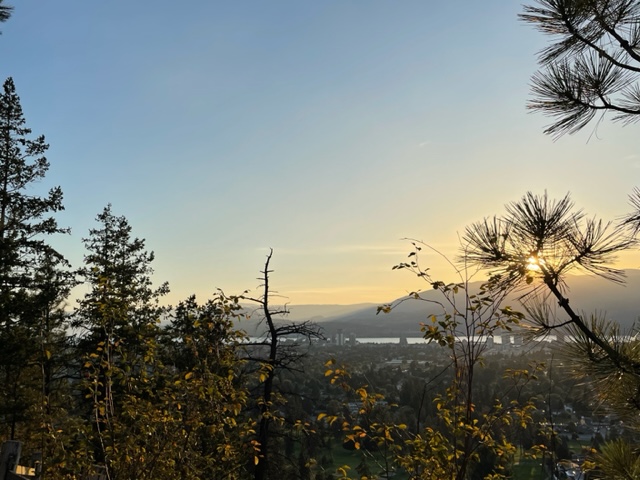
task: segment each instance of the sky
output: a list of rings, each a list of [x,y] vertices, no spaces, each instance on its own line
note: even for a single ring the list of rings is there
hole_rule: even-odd
[[[195,294],[203,300],[219,287],[228,293],[259,292],[257,279],[269,249],[273,248],[271,284],[290,304],[383,303],[423,287],[414,276],[391,269],[412,250],[407,238],[421,239],[448,257],[455,257],[465,225],[502,212],[506,203],[520,199],[527,191],[561,197],[570,192],[575,203],[589,213],[612,220],[629,211],[628,197],[640,178],[637,125],[624,126],[607,121],[556,141],[542,132],[551,119],[526,111],[531,75],[537,70],[536,54],[549,40],[516,18],[523,6],[507,0],[445,2],[369,0],[264,0],[114,1],[110,2],[13,0],[14,15],[0,27],[0,78],[13,77],[29,128],[48,139],[50,170],[38,188],[62,187],[66,209],[56,218],[73,233],[52,242],[77,267],[84,255],[82,240],[96,224],[95,217],[110,202],[115,215],[126,215],[135,232],[156,255],[154,281],[170,283],[169,304]],[[421,260],[437,278],[452,279],[452,273],[438,255],[430,252]],[[629,269],[640,266],[639,255],[628,255],[618,265]]]

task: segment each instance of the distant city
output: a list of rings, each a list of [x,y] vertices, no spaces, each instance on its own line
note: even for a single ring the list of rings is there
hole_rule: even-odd
[[[404,335],[395,337],[358,337],[355,333],[351,332],[347,334],[343,330],[338,330],[337,333],[327,340],[327,343],[337,346],[354,346],[368,344],[385,344],[410,345],[429,344],[428,340],[422,337],[409,337]],[[560,341],[567,342],[573,341],[572,337],[564,335],[549,335],[543,338],[531,339],[522,334],[509,334],[489,337],[480,336],[476,338],[480,342],[485,342],[489,348],[494,348],[502,350],[512,348],[518,348],[527,342],[536,342],[539,346],[544,347],[551,343]],[[459,336],[458,340],[463,342],[468,341],[466,337]]]

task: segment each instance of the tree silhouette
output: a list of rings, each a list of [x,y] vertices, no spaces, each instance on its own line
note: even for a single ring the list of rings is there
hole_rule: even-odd
[[[553,39],[550,45],[539,53],[540,70],[532,77],[532,98],[528,106],[531,110],[540,111],[556,119],[544,132],[558,137],[567,133],[572,134],[582,129],[594,119],[598,113],[613,112],[613,120],[628,123],[638,121],[640,116],[640,4],[637,0],[537,0],[536,6],[526,5],[520,18]]]
[[[88,289],[75,312],[73,326],[83,333],[78,342],[78,356],[83,359],[83,394],[93,428],[94,461],[105,465],[107,478],[152,478],[157,472],[141,459],[151,462],[157,450],[163,450],[156,441],[160,435],[155,427],[163,421],[154,417],[159,411],[153,404],[156,394],[162,394],[155,387],[156,375],[159,371],[157,351],[158,324],[166,309],[159,304],[161,297],[169,291],[166,283],[154,289],[151,278],[154,254],[146,250],[144,240],[132,236],[132,227],[124,216],[115,216],[108,205],[97,217],[98,227],[90,230],[89,235],[84,241],[87,252],[83,266],[78,272]]]
[[[0,396],[0,416],[10,427],[9,437],[14,438],[22,416],[31,401],[25,398],[29,390],[24,383],[29,381],[33,374],[27,374],[27,367],[35,360],[29,343],[41,337],[41,320],[34,311],[43,309],[43,291],[51,287],[39,277],[45,262],[58,268],[66,268],[66,263],[61,255],[46,242],[50,236],[68,231],[59,227],[53,215],[63,209],[61,188],[52,188],[44,197],[33,193],[33,185],[44,178],[49,167],[45,154],[48,147],[43,136],[32,138],[31,129],[27,128],[21,105],[12,78],[7,78],[0,93],[0,345],[0,375],[5,388]]]
[[[2,5],[4,2],[4,0],[0,0],[0,22],[4,22],[8,20],[12,14],[13,8],[12,6]]]
[[[633,332],[622,332],[617,324],[606,320],[602,315],[583,316],[571,306],[567,297],[566,274],[572,271],[581,270],[621,284],[624,280],[624,271],[612,267],[616,253],[637,247],[639,193],[637,189],[631,198],[635,211],[616,223],[589,218],[580,210],[576,210],[568,194],[559,201],[552,201],[545,195],[526,194],[520,201],[509,204],[505,215],[473,224],[466,229],[467,257],[471,263],[490,270],[495,288],[515,290],[524,288],[522,296],[533,335],[545,335],[557,329],[563,329],[574,341],[567,343],[565,352],[574,374],[593,380],[593,388],[610,408],[636,426],[640,425],[637,418],[640,411],[640,353],[637,342],[627,340]],[[552,298],[559,305],[564,318],[555,315],[551,305]]]
[[[261,480],[282,475],[281,462],[277,461],[278,450],[273,445],[276,434],[284,435],[283,431],[276,432],[278,425],[283,424],[285,419],[280,417],[278,407],[287,402],[286,394],[278,389],[276,382],[278,376],[284,371],[300,371],[305,352],[300,341],[304,339],[308,347],[313,340],[323,338],[320,328],[311,322],[283,322],[281,318],[289,313],[286,306],[274,307],[273,302],[275,294],[270,284],[270,264],[274,250],[270,250],[260,277],[262,293],[257,299],[246,294],[240,296],[241,300],[253,304],[256,308],[255,313],[261,316],[266,328],[262,339],[247,344],[247,360],[258,366],[259,383],[257,405],[259,410],[256,432],[257,447],[255,468],[253,474],[254,480]],[[307,431],[308,423],[295,418],[292,427],[292,431],[301,432]]]

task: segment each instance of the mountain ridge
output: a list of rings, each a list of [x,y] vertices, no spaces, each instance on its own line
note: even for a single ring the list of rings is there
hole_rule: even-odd
[[[388,313],[377,313],[378,306],[383,304],[365,303],[349,305],[289,305],[290,314],[286,317],[277,319],[279,323],[306,321],[317,323],[328,337],[341,330],[347,335],[352,333],[359,337],[420,336],[420,323],[426,321],[430,315],[438,312],[435,308],[431,308],[424,302],[408,299],[404,296],[397,299],[392,303],[396,306]],[[640,292],[640,269],[626,270],[626,283],[618,284],[592,275],[575,275],[567,276],[565,294],[573,308],[581,315],[596,313],[609,320],[618,322],[623,329],[630,329],[640,316],[640,296],[633,292]],[[256,319],[241,320],[238,326],[251,335],[258,335],[261,329]],[[517,298],[526,290],[520,290],[518,295],[511,294],[505,303],[516,310],[524,310]],[[437,291],[426,289],[420,292],[426,299],[435,299],[439,295]],[[470,289],[477,289],[483,283],[479,281],[470,283]],[[557,313],[562,318],[562,313],[558,307]]]

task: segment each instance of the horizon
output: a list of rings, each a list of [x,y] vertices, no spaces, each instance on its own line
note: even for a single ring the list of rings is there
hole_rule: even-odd
[[[433,4],[411,0],[400,5],[374,0],[365,5],[333,1],[318,3],[213,2],[195,0],[183,9],[165,0],[112,5],[70,0],[61,4],[15,1],[12,19],[2,26],[0,76],[14,78],[29,129],[46,137],[51,168],[39,188],[61,187],[65,197],[59,223],[72,229],[72,235],[51,241],[77,268],[83,260],[82,242],[102,208],[111,202],[114,214],[127,216],[135,234],[156,254],[154,283],[170,282],[169,303],[174,304],[192,294],[207,299],[218,287],[230,294],[256,289],[268,249],[274,247],[272,285],[294,305],[381,303],[418,289],[422,283],[406,272],[391,271],[411,250],[407,237],[422,239],[450,258],[457,256],[460,232],[470,223],[505,212],[503,206],[530,191],[560,198],[570,191],[577,208],[611,221],[630,211],[628,200],[640,173],[636,128],[605,121],[556,141],[542,132],[552,119],[526,112],[531,75],[537,70],[536,53],[547,45],[547,39],[517,18],[521,5],[498,1]],[[453,277],[437,253],[425,260],[436,278],[450,281]],[[639,268],[640,251],[621,254],[617,268]]]

